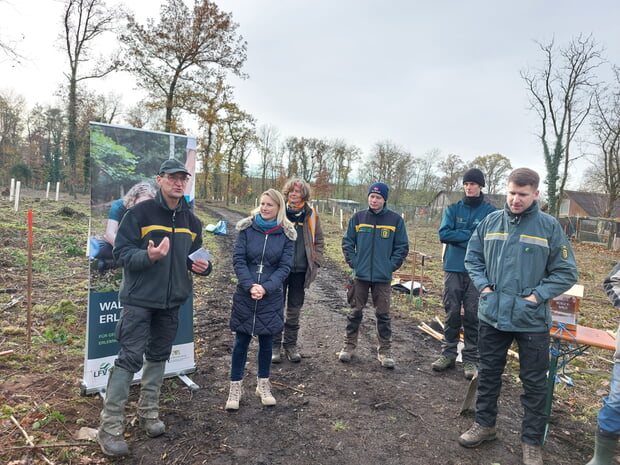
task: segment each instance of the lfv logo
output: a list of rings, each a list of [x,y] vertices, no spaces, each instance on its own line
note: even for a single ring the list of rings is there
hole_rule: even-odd
[[[112,364],[108,362],[106,362],[100,364],[99,369],[94,371],[93,373],[93,377],[96,378],[107,375],[109,371],[112,366]]]

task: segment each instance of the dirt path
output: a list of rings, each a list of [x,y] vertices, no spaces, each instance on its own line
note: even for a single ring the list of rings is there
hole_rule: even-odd
[[[233,336],[227,327],[234,277],[229,253],[218,258],[214,273],[209,279],[209,287],[218,290],[204,293],[205,306],[195,309],[195,339],[198,369],[191,377],[201,388],[193,394],[174,380],[166,380],[163,396],[165,407],[163,413],[169,430],[163,437],[147,440],[135,425],[128,429],[133,456],[119,463],[136,464],[277,464],[288,465],[343,464],[509,465],[521,463],[519,387],[514,371],[505,375],[498,424],[500,439],[476,449],[464,449],[457,444],[458,435],[470,426],[474,414],[458,415],[467,385],[460,368],[444,374],[433,373],[429,365],[439,352],[439,342],[419,330],[415,320],[393,316],[393,349],[397,364],[394,370],[381,369],[375,357],[376,342],[373,309],[366,309],[357,354],[349,365],[337,360],[346,321],[345,276],[327,261],[309,292],[303,310],[300,347],[303,358],[299,365],[285,361],[271,370],[278,405],[272,408],[263,408],[254,393],[257,343],[252,344],[244,382],[245,394],[239,412],[229,413],[223,410],[228,390],[228,375]],[[556,406],[544,454],[546,464],[576,465],[586,463],[592,442],[584,437],[583,426],[566,415]],[[222,208],[204,207],[211,215],[227,220],[229,235],[221,238],[225,245],[221,250],[232,250],[235,236],[234,225],[242,215]],[[137,390],[132,389],[132,397],[137,397]]]

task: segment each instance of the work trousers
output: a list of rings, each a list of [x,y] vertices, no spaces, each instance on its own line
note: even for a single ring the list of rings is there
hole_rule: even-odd
[[[305,290],[304,286],[305,280],[305,272],[300,272],[296,273],[290,273],[284,283],[285,314],[284,331],[274,336],[274,346],[278,351],[281,344],[286,348],[294,348],[297,344],[300,322],[301,309],[304,303],[305,297]]]
[[[478,359],[478,306],[479,294],[467,273],[445,272],[444,277],[443,303],[446,314],[444,333],[444,337],[442,341],[442,354],[454,361],[457,357],[461,326],[463,328],[464,338],[464,346],[461,353],[463,362],[471,362],[477,365]],[[463,307],[463,315],[460,314]]]
[[[120,350],[114,365],[133,373],[138,372],[142,367],[144,359],[153,362],[167,361],[170,356],[173,342],[176,336],[178,325],[178,315],[179,307],[164,309],[158,309],[148,308],[131,305],[124,305],[114,334],[120,345]]]
[[[365,281],[355,279],[353,283],[354,288],[352,310],[348,316],[348,323],[346,329],[346,338],[356,339],[363,316],[363,311],[368,299],[369,292],[371,292],[373,304],[377,321],[376,326],[379,342],[389,344],[392,335],[391,328],[390,308],[391,296],[391,283],[381,283]]]
[[[244,376],[244,371],[247,360],[248,350],[252,337],[249,333],[236,332],[232,355],[231,372],[230,377],[231,381],[241,381]],[[258,360],[258,371],[257,376],[260,378],[269,378],[270,373],[273,339],[273,335],[258,335],[259,347],[257,358]]]
[[[497,401],[500,393],[502,381],[501,377],[505,367],[508,351],[514,339],[518,344],[519,362],[519,375],[523,388],[523,392],[520,399],[524,412],[521,431],[521,442],[536,446],[542,446],[547,417],[545,413],[545,408],[547,392],[547,373],[549,366],[549,332],[507,332],[499,330],[480,320],[478,346],[480,357],[478,375],[478,387],[476,407],[476,422],[485,427],[495,426],[497,413]]]
[[[603,401],[603,405],[598,414],[598,427],[608,433],[620,434],[620,363],[616,362],[613,368],[609,394]]]

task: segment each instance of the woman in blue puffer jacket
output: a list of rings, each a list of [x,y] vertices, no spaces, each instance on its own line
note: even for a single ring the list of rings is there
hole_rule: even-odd
[[[284,198],[278,190],[270,189],[262,194],[260,205],[250,216],[240,221],[236,227],[239,232],[233,253],[233,263],[238,282],[233,298],[230,327],[236,334],[232,356],[229,396],[226,405],[226,410],[238,410],[242,391],[242,382],[249,344],[253,336],[257,336],[259,341],[258,362],[258,373],[256,395],[260,397],[263,405],[275,405],[276,401],[272,394],[269,379],[272,353],[273,337],[282,331],[284,325],[283,320],[283,283],[289,274],[297,235],[294,227],[287,218]]]

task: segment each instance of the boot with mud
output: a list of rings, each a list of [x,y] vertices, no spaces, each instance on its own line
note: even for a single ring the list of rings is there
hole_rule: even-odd
[[[123,437],[124,425],[125,406],[128,398],[130,387],[134,374],[122,368],[115,366],[111,368],[105,393],[105,398],[103,404],[103,408],[100,415],[100,424],[97,434],[97,439],[102,451],[106,456],[115,457],[120,457],[129,455],[129,448]]]
[[[350,334],[345,335],[345,338],[343,347],[338,353],[338,357],[341,362],[347,363],[351,361],[353,355],[357,345],[358,333]]]
[[[229,395],[225,406],[225,410],[239,410],[240,401],[242,396],[242,381],[231,381],[230,384]]]
[[[286,313],[286,319],[283,334],[282,343],[286,357],[290,362],[297,363],[301,362],[302,357],[297,348],[298,335],[300,327],[299,320],[300,320],[301,308],[297,307],[287,306]]]
[[[141,381],[141,389],[137,407],[140,426],[145,432],[147,436],[152,438],[164,434],[165,430],[165,424],[159,419],[159,397],[165,369],[165,361],[152,362],[147,360],[144,363]]]
[[[487,441],[495,440],[497,436],[496,435],[496,430],[495,426],[489,427],[484,427],[478,423],[474,423],[471,428],[461,435],[458,440],[459,444],[464,447],[471,448],[479,446],[482,442]]]
[[[269,378],[257,378],[257,383],[256,394],[261,400],[262,406],[272,406],[276,405],[276,400],[271,392],[271,386]]]
[[[380,363],[382,367],[387,368],[393,369],[395,366],[395,362],[392,356],[391,349],[391,341],[388,339],[384,339],[378,336],[379,344],[377,350],[377,358]]]
[[[302,359],[301,355],[297,349],[295,345],[291,347],[285,347],[284,351],[285,351],[286,356],[289,361],[295,363],[299,363]]]
[[[529,444],[526,443],[522,443],[523,465],[543,465],[542,452],[542,447]]]

